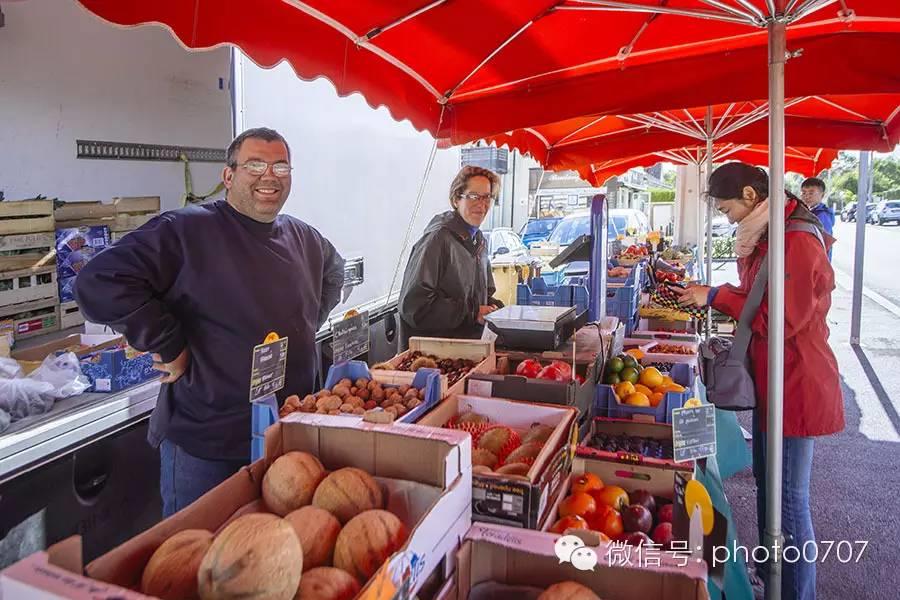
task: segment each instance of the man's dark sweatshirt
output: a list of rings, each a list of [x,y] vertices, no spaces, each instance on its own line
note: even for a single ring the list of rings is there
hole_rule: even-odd
[[[166,438],[198,458],[250,460],[251,410],[248,398],[252,350],[272,331],[289,338],[286,384],[279,396],[312,392],[316,366],[315,333],[339,301],[343,280],[343,260],[329,241],[313,228],[292,216],[281,215],[272,223],[262,223],[240,214],[224,200],[164,213],[94,257],[77,276],[74,295],[86,320],[109,325],[139,350],[159,353],[164,362],[171,362],[187,347],[192,358],[186,373],[172,385],[164,385],[151,419],[149,440],[155,447]]]

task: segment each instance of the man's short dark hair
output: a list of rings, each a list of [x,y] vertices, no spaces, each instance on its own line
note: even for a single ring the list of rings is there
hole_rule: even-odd
[[[816,187],[820,189],[824,193],[826,190],[826,186],[823,180],[816,177],[809,177],[803,181],[801,185],[801,189],[809,187]]]
[[[248,139],[260,139],[269,142],[281,141],[287,149],[289,161],[291,153],[289,145],[283,136],[273,129],[262,127],[258,127],[245,130],[235,138],[229,145],[226,152],[226,163],[230,168],[235,168],[237,164],[237,155],[243,142]]]

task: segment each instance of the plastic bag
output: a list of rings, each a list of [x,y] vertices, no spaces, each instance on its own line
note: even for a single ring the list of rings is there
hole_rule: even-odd
[[[11,416],[4,410],[0,410],[0,434],[4,431],[10,426],[11,422]]]
[[[27,377],[21,377],[21,370],[14,370],[7,359],[0,359],[0,380],[0,410],[8,413],[12,421],[45,413],[51,409],[55,400],[81,394],[90,387],[90,382],[81,372],[79,361],[73,353],[67,353],[57,356],[48,356],[41,365]],[[12,378],[5,377],[7,373],[19,375]]]
[[[82,372],[79,360],[74,353],[69,352],[54,356],[48,356],[38,368],[30,374],[28,378],[36,381],[52,384],[54,398],[60,399],[84,393],[91,385],[90,381]]]
[[[0,380],[5,379],[10,379],[19,378],[24,376],[21,366],[16,360],[10,358],[0,357]]]

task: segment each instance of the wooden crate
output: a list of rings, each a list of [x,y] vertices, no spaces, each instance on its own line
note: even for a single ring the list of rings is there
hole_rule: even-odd
[[[60,325],[58,300],[48,299],[7,306],[0,307],[0,331],[12,325],[14,340],[21,340],[60,330]]]
[[[116,210],[116,221],[110,228],[111,233],[119,235],[113,235],[113,242],[126,233],[140,227],[158,215],[160,211],[160,197],[118,197],[113,199]]]
[[[60,328],[63,330],[79,326],[84,324],[85,320],[76,302],[74,301],[60,303]]]
[[[0,236],[0,279],[4,271],[15,271],[28,268],[37,268],[55,264],[55,237],[53,231]]]
[[[68,202],[56,209],[54,213],[57,229],[87,226],[110,226],[114,224],[116,215],[116,209],[114,204],[97,201],[79,201],[75,202]]]
[[[13,271],[0,272],[0,306],[4,307],[39,300],[49,299],[58,302],[57,269],[55,263],[51,265],[33,269],[29,268]]]
[[[409,341],[409,350],[397,355],[386,363],[396,368],[411,352],[418,350],[427,355],[434,355],[439,358],[466,359],[476,361],[476,365],[469,373],[450,387],[447,376],[441,374],[441,397],[465,393],[466,380],[471,373],[493,373],[496,369],[496,356],[492,342],[472,339],[430,338],[420,337],[412,337]],[[410,384],[415,376],[413,372],[393,370],[378,370],[377,373],[391,376],[395,382]]]
[[[38,232],[54,231],[54,201],[50,199],[40,200],[0,201],[0,235],[14,235]]]

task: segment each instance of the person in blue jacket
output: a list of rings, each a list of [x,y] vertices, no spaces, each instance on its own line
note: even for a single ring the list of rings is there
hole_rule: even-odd
[[[801,190],[800,199],[807,207],[820,221],[825,231],[829,236],[833,236],[833,231],[835,219],[835,212],[824,201],[826,190],[825,182],[820,179],[815,177],[810,177],[803,181],[801,185]],[[829,262],[832,257],[832,251],[830,247],[828,251]]]
[[[273,129],[259,128],[244,131],[229,146],[223,174],[226,199],[163,213],[96,255],[78,274],[74,288],[78,305],[87,320],[108,325],[123,335],[135,349],[154,353],[154,367],[164,373],[160,395],[150,420],[149,442],[160,449],[163,510],[165,517],[179,511],[237,471],[250,460],[251,410],[249,399],[252,351],[272,331],[289,340],[284,388],[277,394],[282,402],[286,395],[312,393],[317,365],[315,335],[339,300],[344,279],[344,261],[331,243],[310,224],[280,213],[292,189],[290,150],[284,138]]]

